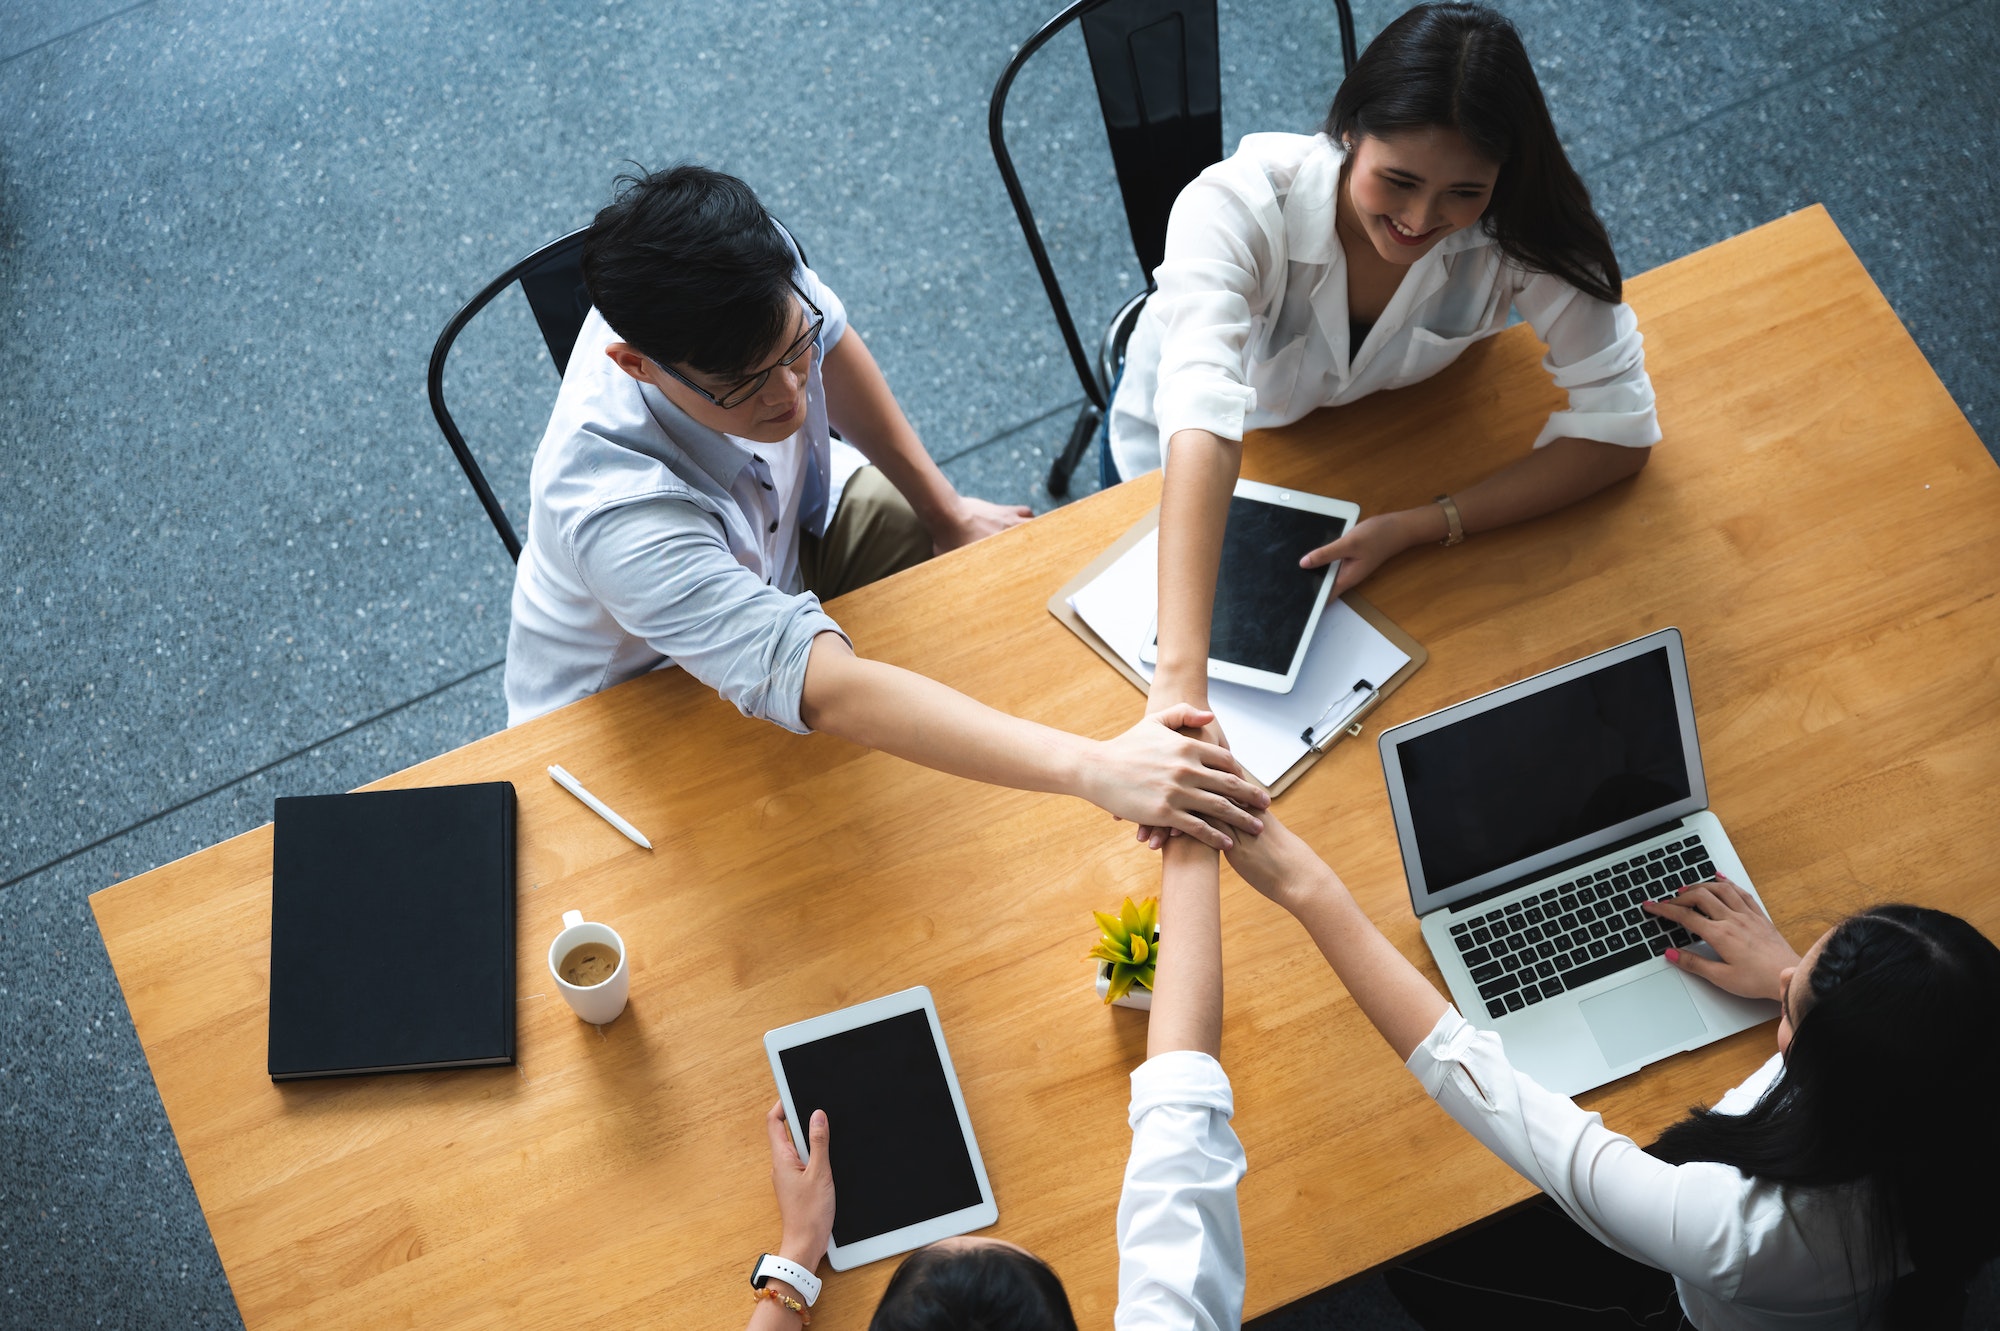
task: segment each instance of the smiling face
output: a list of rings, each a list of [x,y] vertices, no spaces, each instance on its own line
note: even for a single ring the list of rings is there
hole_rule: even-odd
[[[1355,140],[1344,170],[1339,212],[1341,225],[1360,231],[1384,261],[1403,267],[1414,263],[1448,235],[1476,224],[1489,204],[1500,166],[1479,156],[1457,129],[1433,126],[1382,137],[1363,135]]]

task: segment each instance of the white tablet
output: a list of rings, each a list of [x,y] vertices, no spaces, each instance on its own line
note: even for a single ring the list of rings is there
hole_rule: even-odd
[[[834,1270],[844,1270],[992,1225],[998,1211],[928,988],[919,986],[768,1032],[764,1042],[796,1149],[807,1159],[809,1115],[822,1108],[828,1115],[836,1211],[828,1262]]]
[[[1298,561],[1306,554],[1337,539],[1359,519],[1359,508],[1354,503],[1239,479],[1232,492],[1218,570],[1210,637],[1209,677],[1282,693],[1292,691],[1338,570],[1339,560],[1319,569],[1301,569]],[[1145,664],[1157,664],[1156,623],[1140,653]]]

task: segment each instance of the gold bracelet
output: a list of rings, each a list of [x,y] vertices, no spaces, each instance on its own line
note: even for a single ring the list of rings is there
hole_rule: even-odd
[[[809,1326],[812,1318],[806,1307],[799,1301],[767,1286],[753,1290],[753,1303],[768,1300],[776,1302],[798,1315],[802,1326]]]
[[[1433,502],[1442,507],[1447,522],[1448,534],[1441,544],[1448,547],[1464,542],[1465,536],[1460,515],[1454,499],[1449,495],[1439,495],[1434,498]]]

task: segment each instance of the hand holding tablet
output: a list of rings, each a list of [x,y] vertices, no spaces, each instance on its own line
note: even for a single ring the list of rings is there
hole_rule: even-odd
[[[928,988],[920,986],[768,1032],[764,1043],[779,1090],[784,1122],[802,1164],[801,1180],[816,1168],[815,1143],[829,1166],[832,1212],[827,1260],[834,1270],[844,1270],[984,1227],[997,1221],[997,1208]],[[808,1137],[821,1110],[826,1115],[826,1136]],[[773,1180],[791,1186],[780,1167]],[[829,1145],[837,1129],[840,1146]]]

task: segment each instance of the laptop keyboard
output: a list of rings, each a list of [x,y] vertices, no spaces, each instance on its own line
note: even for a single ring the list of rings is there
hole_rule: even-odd
[[[1716,870],[1698,835],[1690,835],[1579,876],[1454,925],[1449,932],[1491,1017],[1499,1018],[1677,948],[1688,947],[1695,941],[1685,929],[1642,911],[1640,902],[1669,898],[1681,887],[1713,879]]]

